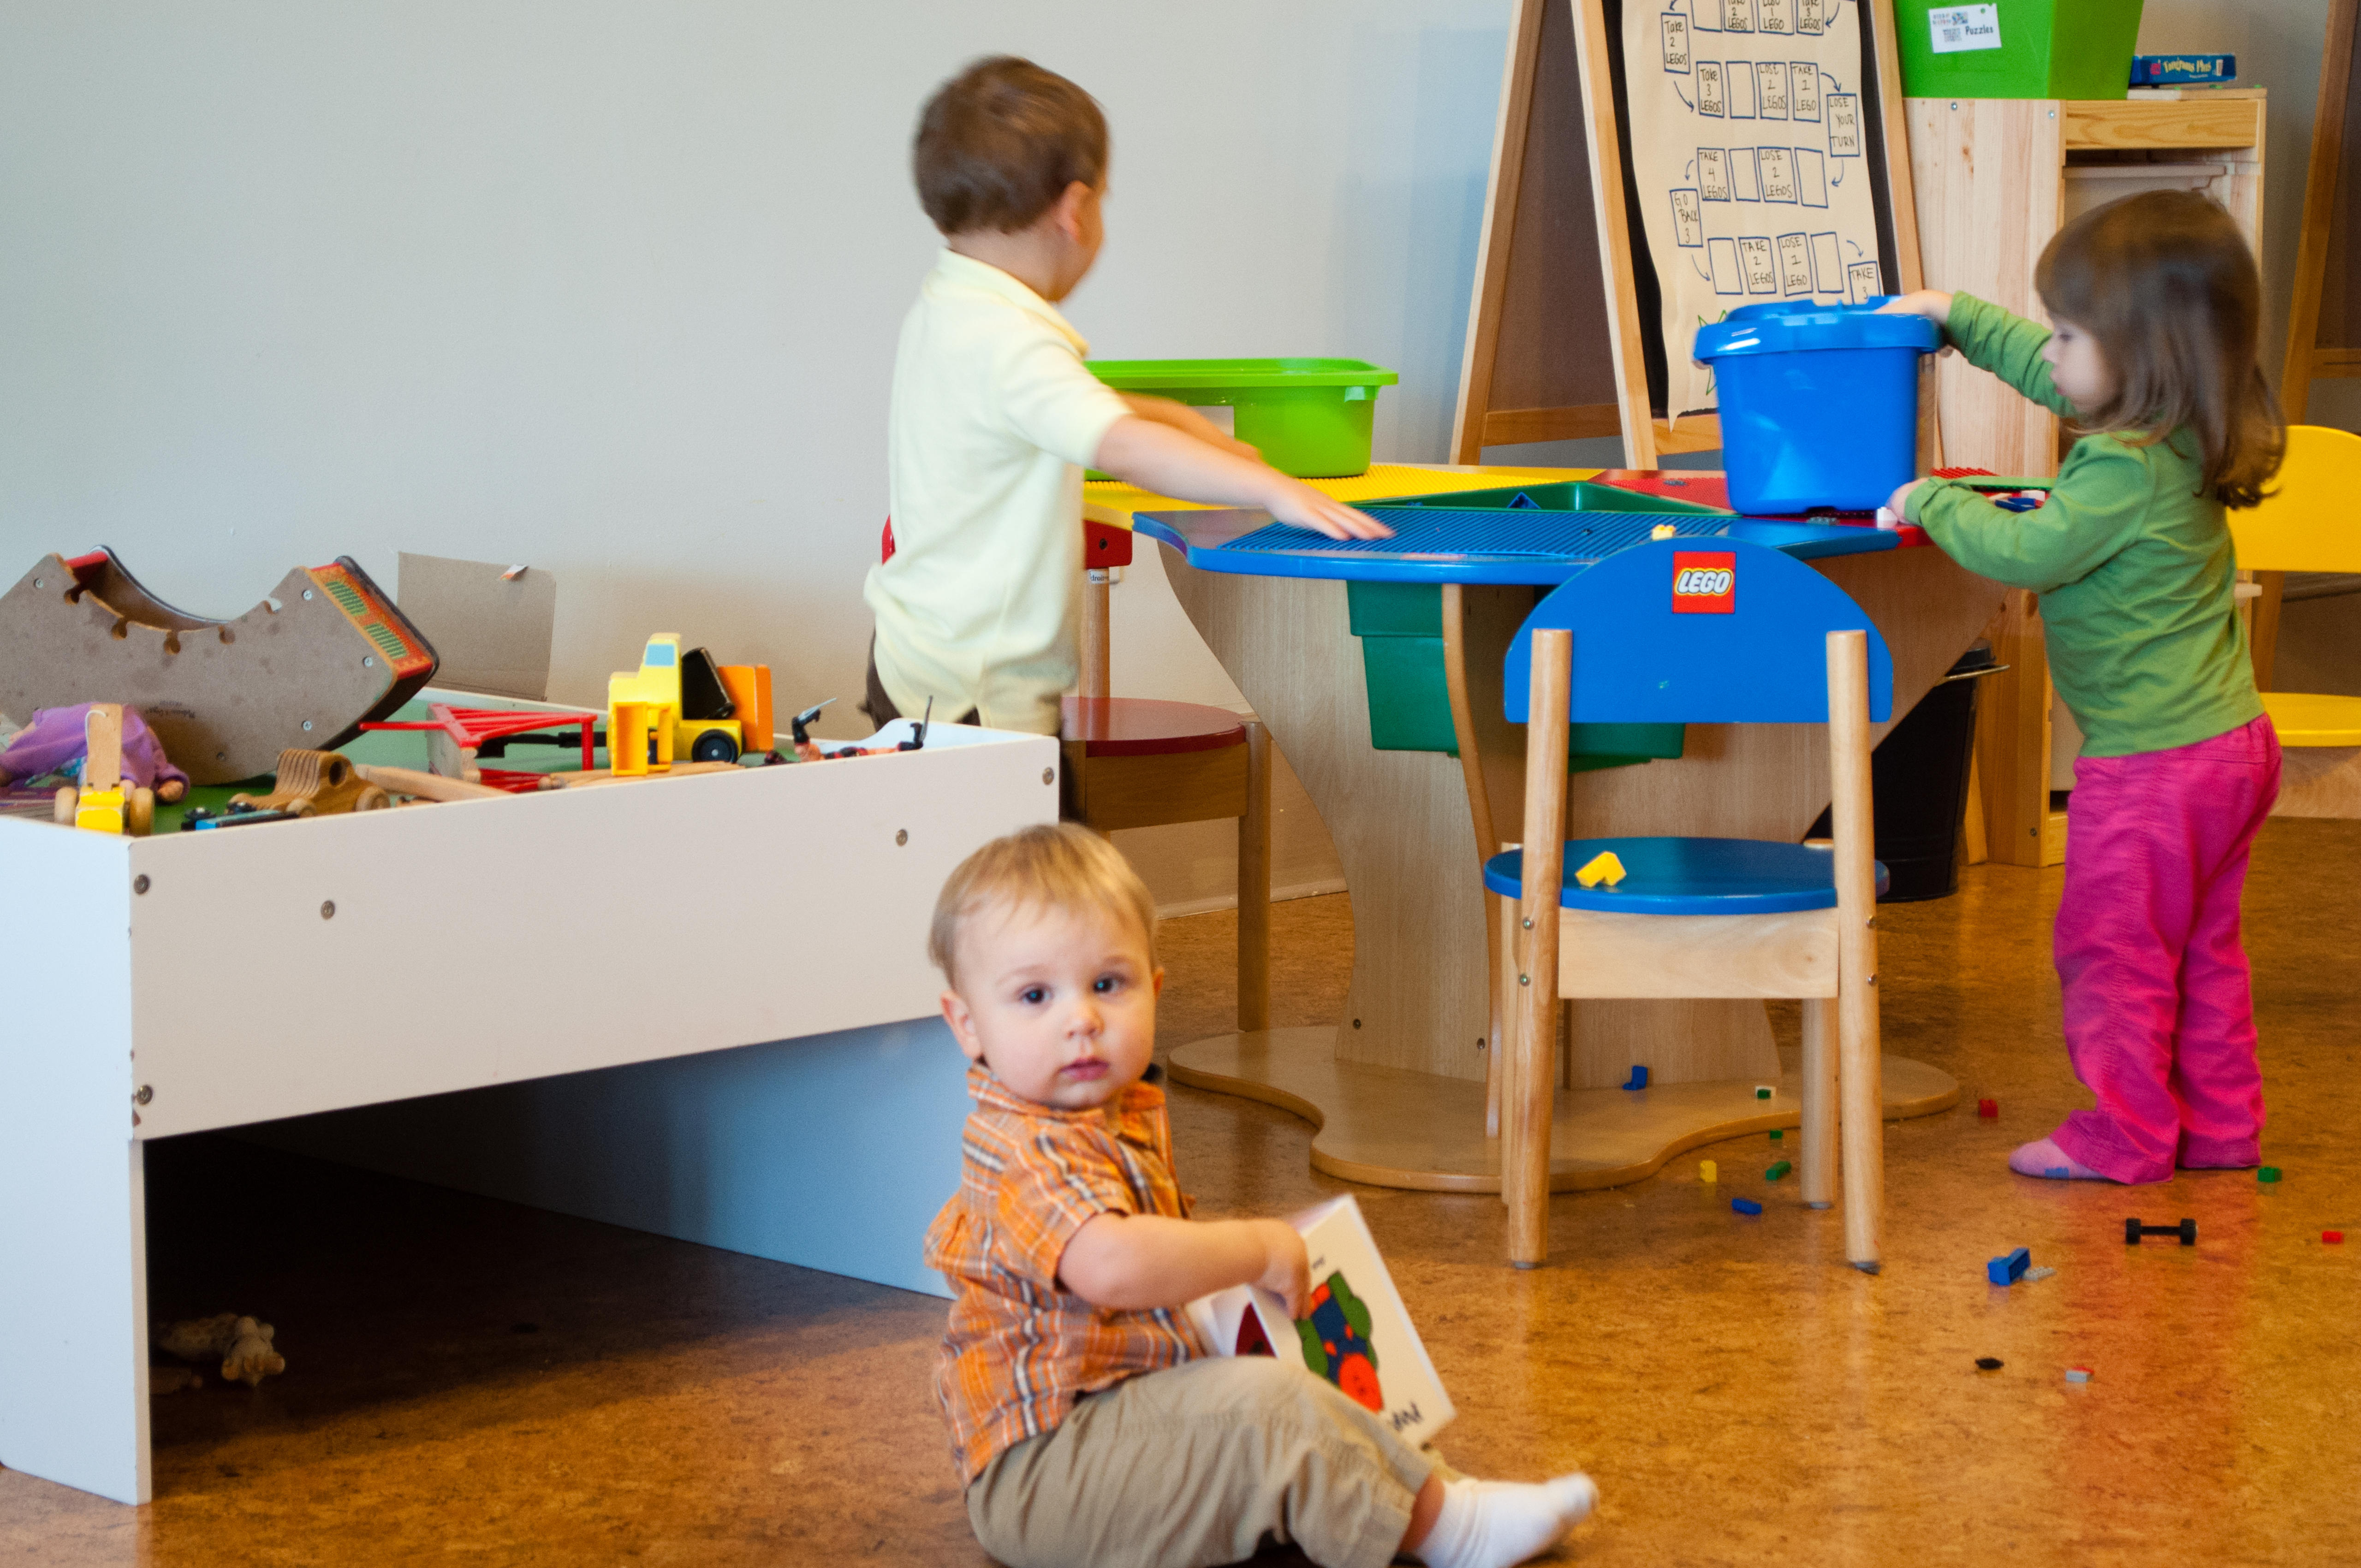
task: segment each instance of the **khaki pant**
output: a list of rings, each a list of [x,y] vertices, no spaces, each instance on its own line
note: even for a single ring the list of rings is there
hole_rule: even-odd
[[[1312,1373],[1265,1357],[1206,1358],[1137,1376],[1080,1401],[1060,1427],[1002,1453],[967,1487],[968,1512],[979,1542],[1009,1568],[1191,1568],[1243,1562],[1266,1540],[1296,1545],[1323,1568],[1380,1568],[1390,1562],[1408,1526],[1413,1499],[1437,1462],[1397,1438],[1384,1421]]]

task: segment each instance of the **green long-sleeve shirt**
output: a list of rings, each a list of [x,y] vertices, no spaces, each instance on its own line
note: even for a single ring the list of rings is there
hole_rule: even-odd
[[[2085,735],[2084,755],[2117,756],[2188,745],[2240,727],[2260,715],[2245,630],[2235,611],[2235,557],[2223,504],[2200,489],[2202,455],[2195,433],[2183,427],[2160,443],[2144,445],[2113,433],[2086,436],[2073,446],[2044,506],[2022,514],[1997,508],[1964,483],[1930,481],[1911,491],[1905,515],[1960,565],[2005,585],[2038,591],[2052,679]],[[1970,362],[2062,416],[2074,415],[2039,354],[2049,331],[1962,292],[1954,296],[1945,335]]]

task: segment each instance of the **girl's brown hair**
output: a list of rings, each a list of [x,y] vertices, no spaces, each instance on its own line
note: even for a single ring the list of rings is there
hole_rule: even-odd
[[[2285,427],[2279,404],[2259,367],[2260,286],[2256,261],[2246,239],[2224,208],[2195,192],[2167,191],[2127,196],[2081,215],[2060,229],[2042,253],[2036,273],[2037,289],[2050,313],[2091,333],[2116,382],[2114,397],[2076,422],[2094,432],[2147,431],[2146,444],[2160,442],[2185,424],[2202,443],[2202,488],[2232,509],[2256,506],[2285,454]]]

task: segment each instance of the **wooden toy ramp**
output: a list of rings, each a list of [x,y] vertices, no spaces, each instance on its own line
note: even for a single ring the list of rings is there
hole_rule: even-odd
[[[198,784],[222,784],[269,773],[284,749],[330,750],[354,738],[363,721],[389,716],[427,683],[437,666],[434,652],[356,562],[345,556],[324,567],[292,569],[264,601],[234,620],[196,617],[161,601],[139,583],[103,547],[82,557],[43,556],[0,600],[0,711],[27,723],[36,709],[89,701],[119,702],[137,708],[173,761]]]

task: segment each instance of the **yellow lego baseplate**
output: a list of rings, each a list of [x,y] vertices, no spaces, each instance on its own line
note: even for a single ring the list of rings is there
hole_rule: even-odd
[[[1356,505],[1386,499],[1437,495],[1531,483],[1577,481],[1591,478],[1603,470],[1592,468],[1492,467],[1477,470],[1452,470],[1380,464],[1356,477],[1304,481],[1334,499]],[[1089,521],[1114,527],[1130,529],[1136,512],[1211,509],[1215,503],[1189,502],[1161,496],[1111,479],[1084,485],[1084,514]]]

